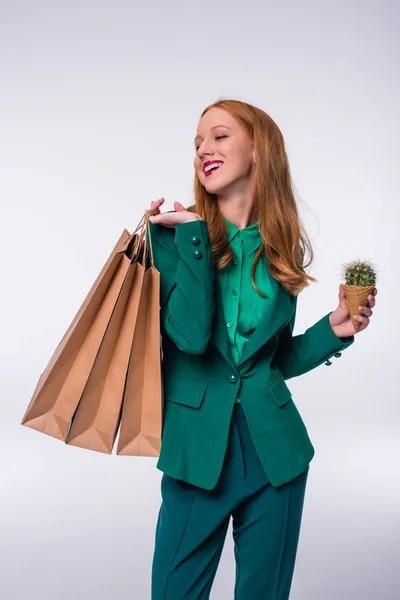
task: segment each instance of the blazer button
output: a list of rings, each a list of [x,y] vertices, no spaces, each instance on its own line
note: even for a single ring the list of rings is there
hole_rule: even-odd
[[[236,383],[238,378],[238,376],[234,373],[232,373],[229,377],[229,381],[232,383]]]
[[[337,352],[333,355],[337,358],[341,357],[341,352]]]
[[[193,256],[197,259],[203,258],[202,257],[202,252],[199,250],[197,249],[193,251]]]
[[[193,236],[192,239],[192,244],[196,246],[200,244],[200,238],[197,236]]]
[[[329,359],[324,363],[324,364],[328,366],[330,366],[332,363]]]

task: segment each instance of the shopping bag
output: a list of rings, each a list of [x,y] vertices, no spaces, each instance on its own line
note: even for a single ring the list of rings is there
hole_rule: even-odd
[[[161,444],[164,394],[162,384],[161,361],[160,310],[160,276],[151,258],[151,264],[145,273],[138,314],[127,375],[122,408],[121,423],[117,451],[117,455],[154,456],[159,456]]]
[[[128,366],[143,280],[144,268],[140,263],[133,263],[129,267],[119,296],[92,369],[73,418],[70,430],[66,439],[67,444],[111,454],[119,423],[127,370]]]
[[[131,263],[87,383],[76,411],[66,442],[68,444],[111,454],[119,425],[122,405],[125,398],[124,393],[129,365],[135,365],[135,385],[141,386],[141,376],[152,379],[152,405],[157,406],[157,399],[160,393],[156,385],[157,378],[153,375],[160,371],[159,279],[159,272],[153,268],[149,269],[151,261],[145,241],[145,232],[149,222],[146,218],[139,234],[138,252]],[[151,422],[142,422],[140,418],[141,411],[136,410],[142,402],[147,414],[146,404],[147,398],[144,396],[135,400],[135,414],[130,416],[129,426],[141,435],[143,425],[150,427],[150,431],[159,436],[159,406],[153,415],[149,414]],[[152,288],[153,310],[147,311],[148,282],[154,280]],[[154,456],[154,450],[149,454],[146,445],[141,444],[136,455]],[[151,361],[150,368],[146,374],[141,367],[144,355]],[[146,344],[156,342],[150,355],[146,349]],[[140,333],[142,329],[149,332],[148,338]],[[152,274],[149,280],[150,269]]]
[[[80,308],[56,349],[40,378],[23,418],[21,424],[62,440],[66,440],[72,418],[80,401],[119,296],[122,289],[131,263],[132,257],[137,251],[140,236],[135,232],[131,235],[125,228]]]

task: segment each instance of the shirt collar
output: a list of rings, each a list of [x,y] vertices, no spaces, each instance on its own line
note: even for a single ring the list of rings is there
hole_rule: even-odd
[[[262,238],[259,231],[258,225],[258,221],[255,223],[246,227],[246,228],[240,230],[232,223],[223,216],[223,218],[227,228],[227,239],[230,243],[239,233],[243,240],[243,248],[246,253],[250,256],[256,251],[262,242]]]

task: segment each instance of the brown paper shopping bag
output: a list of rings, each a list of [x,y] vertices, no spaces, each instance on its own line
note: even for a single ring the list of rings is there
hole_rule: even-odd
[[[144,355],[141,345],[132,357],[132,346],[137,329],[144,327],[157,335],[152,334],[158,345],[154,352],[151,373],[159,371],[160,355],[159,324],[159,293],[154,286],[154,314],[144,314],[142,298],[147,296],[148,278],[146,269],[149,265],[149,257],[144,239],[147,220],[145,218],[139,237],[138,251],[129,268],[123,285],[90,375],[74,417],[66,442],[73,445],[110,454],[114,444],[120,419],[128,368],[130,360],[140,364]],[[158,272],[154,271],[157,283]]]
[[[144,267],[139,263],[134,263],[130,265],[119,296],[92,369],[73,418],[71,426],[66,440],[67,444],[111,454],[118,426],[133,335],[135,328],[144,273]]]
[[[124,230],[80,308],[56,349],[40,378],[21,423],[36,430],[62,440],[66,439],[71,420],[80,401],[122,288],[131,263],[132,254],[136,252],[139,236]]]
[[[132,346],[123,401],[120,431],[117,448],[117,455],[154,456],[159,456],[161,445],[163,410],[163,393],[161,367],[160,305],[160,275],[154,264],[151,245],[151,237],[149,234],[150,248],[150,263],[145,273],[136,326]]]

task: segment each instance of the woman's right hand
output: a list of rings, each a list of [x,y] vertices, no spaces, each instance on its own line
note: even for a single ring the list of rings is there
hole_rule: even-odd
[[[154,224],[160,224],[173,229],[177,224],[198,220],[202,220],[200,216],[196,213],[191,212],[187,210],[178,202],[174,202],[174,208],[176,212],[165,212],[149,217],[149,220]],[[150,210],[159,209],[164,202],[164,198],[159,199],[159,200],[151,202]]]

